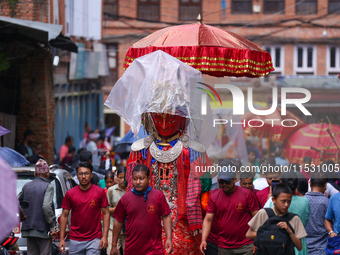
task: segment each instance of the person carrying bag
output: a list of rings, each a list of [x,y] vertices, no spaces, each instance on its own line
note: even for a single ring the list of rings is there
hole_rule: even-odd
[[[278,184],[273,191],[273,195],[272,200],[275,205],[271,208],[262,209],[247,223],[250,227],[246,234],[246,238],[251,239],[256,239],[253,245],[257,247],[256,252],[257,255],[295,255],[295,246],[298,251],[302,250],[303,247],[301,239],[307,236],[306,232],[300,218],[297,214],[289,213],[288,210],[292,200],[292,193],[290,187],[286,184]]]
[[[266,255],[275,254],[279,255],[281,254],[290,255],[294,255],[295,253],[294,249],[294,245],[288,233],[285,229],[280,228],[277,224],[282,221],[286,222],[289,228],[295,233],[294,229],[292,227],[288,222],[297,214],[289,213],[281,217],[274,214],[273,208],[264,208],[269,218],[257,231],[257,238],[254,242],[254,244],[257,248],[256,255]]]

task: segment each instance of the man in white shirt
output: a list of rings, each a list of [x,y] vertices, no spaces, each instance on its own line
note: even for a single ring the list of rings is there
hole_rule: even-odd
[[[86,148],[87,151],[93,152],[97,150],[98,150],[96,143],[97,139],[99,136],[99,134],[97,133],[90,133],[89,136],[89,140],[91,140],[87,143]]]

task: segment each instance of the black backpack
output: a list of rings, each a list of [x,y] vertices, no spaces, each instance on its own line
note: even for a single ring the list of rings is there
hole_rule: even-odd
[[[294,234],[295,234],[294,230],[288,222],[297,214],[289,213],[281,217],[277,216],[271,208],[264,208],[269,216],[268,220],[258,229],[257,234],[257,239],[254,241],[254,245],[257,246],[257,250],[256,254],[259,255],[295,255],[294,244],[286,230],[281,228],[277,226],[277,223],[283,221],[287,223],[288,227],[290,227]]]

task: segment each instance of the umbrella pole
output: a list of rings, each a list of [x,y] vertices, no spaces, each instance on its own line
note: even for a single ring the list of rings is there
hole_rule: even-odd
[[[337,148],[340,149],[334,138],[329,129],[327,129],[328,134],[329,134],[332,139],[328,147],[329,148],[332,142],[334,142]]]
[[[4,147],[4,140],[2,135],[1,138],[1,146]]]
[[[339,162],[338,159],[338,157],[339,149],[336,154],[336,162]],[[338,163],[336,163],[336,164],[337,164]]]
[[[331,128],[335,138],[340,145],[340,142],[335,132],[331,122],[327,115],[326,116],[326,117],[328,120],[330,127]]]

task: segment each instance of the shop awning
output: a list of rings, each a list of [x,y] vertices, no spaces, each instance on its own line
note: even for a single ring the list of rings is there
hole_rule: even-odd
[[[69,38],[63,36],[61,32],[63,27],[62,25],[58,25],[41,22],[26,20],[12,18],[8,17],[0,16],[0,27],[1,25],[0,35],[14,35],[26,37],[36,41],[40,43],[47,44],[50,42],[51,46],[75,52],[77,52],[77,47],[75,43]]]

